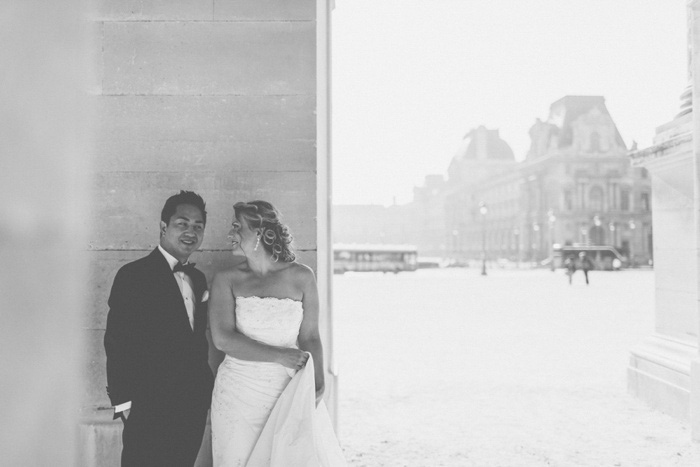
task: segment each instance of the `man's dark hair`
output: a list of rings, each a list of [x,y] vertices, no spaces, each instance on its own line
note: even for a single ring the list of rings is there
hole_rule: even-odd
[[[201,211],[205,225],[206,223],[206,218],[207,214],[205,208],[205,203],[202,197],[194,192],[181,190],[179,194],[174,195],[167,199],[161,213],[161,220],[167,224],[169,224],[170,219],[175,213],[177,209],[177,206],[186,204],[193,205]]]

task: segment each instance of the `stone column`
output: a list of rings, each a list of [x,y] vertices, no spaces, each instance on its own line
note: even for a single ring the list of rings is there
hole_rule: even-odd
[[[330,415],[338,432],[338,368],[335,361],[333,323],[332,292],[333,258],[331,225],[332,221],[332,160],[331,91],[332,87],[331,72],[331,37],[333,0],[316,0],[316,8],[317,28],[316,32],[317,52],[316,61],[317,89],[317,198],[317,275],[319,290],[319,298],[322,309],[320,324],[324,347],[327,389],[324,396]]]
[[[672,121],[657,128],[653,146],[632,154],[633,165],[649,168],[652,179],[652,206],[654,233],[654,264],[656,280],[655,332],[632,350],[628,372],[628,386],[631,393],[640,397],[656,408],[671,415],[691,421],[693,438],[700,439],[700,369],[698,363],[699,336],[698,301],[700,288],[699,277],[699,238],[698,211],[700,204],[698,195],[700,183],[697,166],[700,153],[700,112],[682,112]],[[694,0],[688,3],[693,44],[692,75],[699,78],[700,57],[696,54],[700,49],[700,1]],[[648,233],[639,221],[636,226],[642,236]],[[693,91],[693,108],[698,109],[697,93]],[[698,82],[693,78],[695,89]]]
[[[230,247],[226,238],[236,201],[263,199],[277,205],[292,230],[301,261],[317,269],[317,211],[324,203],[317,200],[317,136],[319,129],[316,112],[320,98],[317,77],[317,35],[316,0],[175,0],[169,1],[91,0],[94,9],[90,17],[96,45],[92,57],[98,72],[92,87],[92,99],[96,108],[96,141],[91,192],[95,205],[91,224],[95,226],[88,243],[90,262],[90,309],[85,328],[88,352],[81,430],[82,465],[118,466],[121,447],[121,422],[113,422],[105,387],[105,357],[102,343],[107,312],[106,302],[115,273],[123,264],[146,255],[158,244],[159,213],[166,198],[182,189],[194,190],[204,196],[209,214],[202,250],[191,257],[211,280],[215,272],[230,265]],[[210,465],[210,439],[205,437],[197,466]],[[223,356],[212,347],[210,362],[215,369]],[[325,288],[329,280],[319,277]]]
[[[700,347],[700,321],[699,317],[700,305],[700,260],[700,0],[689,1],[691,20],[691,41],[690,76],[692,84],[692,143],[694,203],[694,231],[695,235],[693,245],[694,250],[695,274],[694,280],[695,300],[694,312],[695,318],[693,332],[695,336],[695,354],[692,359],[691,368],[690,414],[691,422],[693,440],[700,440],[700,355],[697,354]]]

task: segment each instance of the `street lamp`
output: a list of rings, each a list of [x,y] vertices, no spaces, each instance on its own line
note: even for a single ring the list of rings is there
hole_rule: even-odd
[[[481,215],[482,227],[482,268],[481,275],[487,275],[486,268],[486,226],[485,222],[486,214],[488,213],[488,209],[485,203],[481,202],[479,205],[479,211]]]
[[[610,222],[609,225],[609,229],[611,233],[611,243],[614,248],[616,245],[616,227],[614,222]]]
[[[550,209],[548,212],[549,238],[550,248],[549,247],[550,259],[550,270],[553,271],[555,270],[554,259],[554,225],[556,221],[556,217],[554,214],[553,210]]]
[[[635,234],[636,225],[634,221],[634,219],[630,219],[629,222],[629,227],[631,232],[631,236],[629,246],[629,257],[630,267],[634,267],[635,265],[634,255],[633,250],[635,238],[634,232]]]
[[[591,230],[589,241],[590,245],[598,245],[602,244],[602,240],[603,234],[601,230],[601,226],[602,222],[600,217],[596,214],[593,218],[593,223],[595,228]]]
[[[534,224],[533,222],[532,228],[534,233],[533,235],[534,237],[532,245],[532,261],[536,263],[538,254],[539,246],[539,234],[540,228],[539,224],[535,222]]]
[[[453,255],[453,259],[456,263],[458,261],[457,258],[459,249],[458,246],[458,239],[459,231],[455,229],[453,230],[452,231],[452,237]]]

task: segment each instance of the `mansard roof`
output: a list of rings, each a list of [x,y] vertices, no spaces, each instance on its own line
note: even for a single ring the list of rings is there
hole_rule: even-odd
[[[605,104],[605,98],[602,96],[587,96],[567,95],[551,104],[549,117],[547,123],[554,125],[559,129],[558,134],[558,147],[562,148],[570,146],[573,140],[573,134],[572,123],[579,117],[597,108],[600,113],[611,118],[610,114]],[[616,126],[615,127],[615,142],[622,147],[626,146]]]

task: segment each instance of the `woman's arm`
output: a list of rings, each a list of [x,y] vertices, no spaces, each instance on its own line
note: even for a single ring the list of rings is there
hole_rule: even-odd
[[[293,369],[300,369],[306,361],[306,356],[298,350],[268,345],[250,338],[235,330],[234,296],[231,287],[231,272],[216,273],[211,287],[209,303],[209,316],[212,339],[215,347],[229,355],[242,360],[268,362],[274,362]]]
[[[303,269],[303,298],[302,300],[304,313],[298,340],[300,349],[310,352],[313,355],[316,391],[316,405],[321,401],[325,388],[325,377],[323,359],[323,349],[319,331],[319,300],[317,287],[315,277],[312,270],[305,266],[301,265]]]

